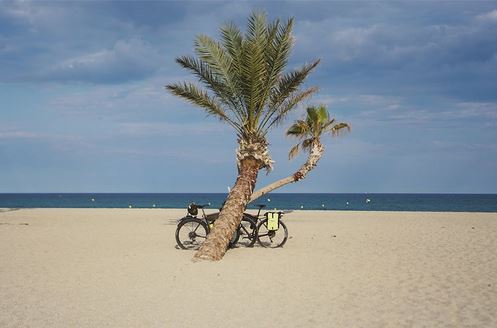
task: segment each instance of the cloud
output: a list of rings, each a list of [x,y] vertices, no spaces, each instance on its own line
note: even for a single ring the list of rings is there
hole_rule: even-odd
[[[488,128],[497,125],[497,102],[475,101],[461,101],[456,98],[438,97],[428,97],[391,96],[380,94],[325,94],[319,96],[315,99],[317,103],[323,103],[327,105],[331,113],[340,121],[347,121],[353,124],[355,134],[359,130],[377,127],[385,127],[389,125],[402,126],[406,132],[418,126],[435,128],[458,127],[462,129],[466,127],[481,129]]]
[[[38,134],[31,132],[27,131],[13,130],[3,130],[5,131],[0,131],[0,140],[11,139],[32,139],[37,138],[40,136]]]
[[[495,124],[497,121],[497,102],[463,102],[456,104],[459,110],[457,116],[464,118],[472,118],[476,117],[494,120]]]
[[[477,18],[481,20],[488,21],[497,22],[497,10],[493,10],[491,11],[477,16]]]
[[[30,25],[34,27],[35,25],[43,22],[48,23],[58,16],[61,12],[60,7],[50,5],[46,6],[40,6],[31,1],[2,1],[2,9],[0,9],[0,17],[11,20],[11,23],[26,24]]]
[[[368,93],[381,93],[411,95],[444,95],[467,101],[483,99],[490,101],[497,100],[497,84],[489,82],[497,78],[497,24],[488,24],[487,21],[493,17],[495,10],[481,15],[481,11],[472,15],[466,14],[478,9],[467,9],[455,13],[457,18],[451,18],[448,11],[446,15],[441,11],[436,15],[418,16],[421,8],[402,8],[410,6],[399,4],[389,4],[392,15],[381,18],[382,13],[371,7],[371,18],[360,17],[324,18],[316,20],[303,19],[297,21],[295,33],[297,38],[296,47],[297,62],[316,57],[322,58],[322,64],[315,74],[322,88],[326,93],[328,88],[347,92],[352,89],[361,94]]]
[[[374,36],[380,29],[376,24],[365,28],[355,27],[342,29],[331,33],[328,40],[335,50],[335,56],[339,59],[345,61],[350,61],[360,56],[364,49],[371,46],[374,41]]]
[[[104,49],[94,52],[67,59],[38,73],[38,79],[42,80],[57,81],[77,81],[101,83],[120,83],[132,80],[141,79],[152,74],[159,69],[161,60],[160,54],[150,45],[142,40],[136,39],[124,40],[117,41],[111,49]]]
[[[119,134],[125,135],[131,137],[141,137],[145,136],[180,137],[195,135],[211,136],[215,134],[219,135],[229,133],[229,129],[226,125],[222,125],[216,122],[207,122],[186,123],[154,122],[127,122],[119,123]]]
[[[71,134],[62,134],[50,132],[29,131],[21,127],[17,128],[0,128],[0,140],[21,140],[32,141],[49,141],[55,143],[63,141],[72,142],[78,142],[82,141],[82,137]]]
[[[91,86],[83,86],[78,88],[62,87],[49,99],[48,106],[59,115],[68,118],[110,120],[116,122],[135,120],[140,121],[166,121],[171,122],[201,119],[206,115],[197,108],[168,93],[164,86],[167,82],[165,77],[157,76],[143,81],[137,81],[124,84],[102,84]],[[173,79],[180,79],[180,77],[169,76]]]

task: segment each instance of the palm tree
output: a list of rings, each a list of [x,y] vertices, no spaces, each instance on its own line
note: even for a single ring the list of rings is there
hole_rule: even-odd
[[[195,52],[197,57],[184,56],[176,59],[177,63],[194,74],[203,86],[186,82],[171,84],[166,86],[173,94],[183,98],[200,107],[209,114],[216,117],[233,128],[237,135],[238,147],[236,155],[238,170],[238,177],[228,196],[213,230],[194,257],[198,259],[219,260],[223,257],[231,237],[239,225],[244,210],[254,189],[259,169],[266,168],[269,172],[273,162],[269,156],[267,136],[270,129],[277,125],[302,101],[318,90],[314,87],[301,90],[300,88],[307,76],[319,64],[318,59],[295,70],[284,72],[293,42],[292,37],[293,17],[283,23],[278,19],[268,24],[265,13],[254,13],[250,15],[245,35],[232,22],[220,28],[221,38],[220,42],[203,35],[198,36],[195,41]]]
[[[344,129],[350,130],[350,125],[346,123],[336,123],[334,119],[330,119],[329,113],[325,106],[320,106],[316,107],[308,107],[305,120],[298,120],[287,130],[286,134],[297,138],[301,141],[290,149],[289,155],[289,159],[294,158],[301,149],[308,152],[308,157],[305,163],[292,175],[272,183],[254,192],[249,202],[251,202],[265,194],[290,183],[296,182],[304,178],[317,164],[324,152],[324,147],[321,141],[321,137],[329,132],[333,137],[337,135]]]

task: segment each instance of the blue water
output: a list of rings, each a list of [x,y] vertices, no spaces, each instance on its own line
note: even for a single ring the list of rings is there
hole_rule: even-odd
[[[290,194],[271,194],[260,198],[255,204],[265,203],[269,208],[286,209],[321,210],[356,210],[379,211],[440,211],[463,212],[497,212],[497,194],[330,194],[326,193],[304,194],[294,193]],[[219,208],[227,195],[223,193],[216,194],[182,193],[178,194],[166,193],[94,193],[28,194],[0,194],[0,208],[126,208],[130,207],[137,208],[185,208],[190,202],[203,203],[211,203],[211,208]]]

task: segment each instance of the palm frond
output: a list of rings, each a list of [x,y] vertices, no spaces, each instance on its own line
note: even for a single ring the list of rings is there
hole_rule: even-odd
[[[312,106],[306,108],[308,122],[310,125],[314,125],[317,121],[318,123],[319,117],[317,111],[318,111],[316,107]]]
[[[315,138],[311,138],[303,140],[301,144],[302,144],[302,149],[307,150],[305,151],[309,151],[311,150],[314,139]]]
[[[351,127],[349,124],[345,123],[342,122],[335,125],[331,128],[331,132],[333,136],[337,136],[342,131],[340,130],[346,129],[349,133],[351,129]]]
[[[253,11],[249,17],[247,26],[246,37],[248,41],[262,40],[267,30],[267,25],[266,21],[267,17],[266,13],[263,11]]]
[[[328,119],[326,122],[325,120],[323,125],[322,123],[322,131],[326,131],[330,129],[330,126],[332,129],[335,124],[335,120],[336,121],[333,117],[332,119]]]
[[[298,120],[286,131],[286,135],[290,136],[294,136],[298,138],[302,138],[307,135],[308,131],[309,131],[309,127],[304,120]]]
[[[166,88],[171,91],[175,95],[181,97],[198,106],[204,109],[210,115],[217,116],[220,120],[225,121],[231,125],[238,130],[241,127],[229,117],[222,107],[218,100],[208,95],[208,93],[197,86],[191,83],[179,83],[167,85]]]
[[[230,75],[231,58],[229,55],[221,45],[220,43],[207,36],[203,35],[197,35],[195,42],[195,51],[199,58],[205,62],[221,77],[230,80]]]
[[[309,64],[307,64],[298,70],[292,71],[283,75],[271,92],[269,106],[270,108],[274,108],[280,106],[284,102],[287,97],[297,90],[311,71],[319,64],[320,60],[319,59]]]
[[[297,144],[290,149],[288,157],[289,157],[289,160],[293,159],[299,152],[299,148],[300,144]]]
[[[195,41],[195,51],[199,58],[209,66],[218,79],[224,83],[226,87],[225,90],[226,96],[233,105],[231,108],[239,118],[245,117],[246,113],[243,104],[244,103],[238,91],[240,86],[239,73],[233,65],[233,60],[230,54],[220,43],[205,35],[198,35]],[[232,32],[236,34],[236,30]]]
[[[187,56],[183,56],[176,59],[176,62],[184,68],[188,69],[194,73],[203,84],[215,93],[218,98],[222,99],[225,104],[234,106],[236,105],[235,100],[223,80],[219,79],[217,75],[213,72],[210,66],[201,60],[191,57]]]
[[[240,69],[241,63],[241,58],[240,60],[242,50],[243,36],[240,30],[235,24],[231,22],[224,26],[220,28],[221,34],[222,44],[226,52],[230,55],[231,59],[231,67],[234,73],[238,73]]]
[[[245,40],[246,40],[242,45],[240,85],[244,100],[248,121],[248,128],[255,132],[257,124],[257,113],[262,110],[264,102],[264,78],[266,75],[265,47],[267,29],[266,18],[264,14],[258,13],[253,13],[249,18]]]
[[[328,111],[324,105],[321,105],[317,107],[316,111],[318,118],[319,121],[323,123],[324,123],[329,121],[329,115]]]
[[[263,134],[267,133],[270,128],[274,125],[281,123],[290,111],[296,107],[301,102],[309,97],[319,89],[316,87],[312,87],[303,91],[295,93],[285,100],[285,102],[279,107],[273,110],[268,113],[267,117],[261,126]]]
[[[268,35],[265,47],[266,71],[266,76],[264,84],[264,91],[259,108],[263,109],[265,105],[269,100],[268,98],[271,92],[275,87],[280,77],[282,72],[288,61],[292,44],[291,32],[293,27],[293,18],[287,21],[285,25],[281,25],[278,19],[273,24],[268,27]],[[262,109],[258,113],[257,119],[259,119],[263,113]]]

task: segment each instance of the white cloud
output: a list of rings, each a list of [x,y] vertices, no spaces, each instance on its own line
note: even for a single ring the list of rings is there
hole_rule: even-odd
[[[219,123],[220,122],[207,122],[202,122],[191,123],[185,122],[178,123],[162,122],[127,122],[119,124],[119,134],[130,136],[161,136],[180,137],[183,135],[203,135],[222,134],[226,134],[229,130],[227,126]]]
[[[36,6],[30,1],[6,1],[2,3],[4,13],[9,16],[21,20],[25,20],[31,22],[50,15],[50,8],[45,7],[41,6]]]
[[[112,48],[85,54],[75,57],[67,59],[47,69],[39,74],[41,79],[46,80],[66,80],[96,82],[120,82],[142,78],[153,73],[159,69],[162,59],[159,53],[150,45],[142,40],[134,39],[117,41]]]
[[[327,94],[318,94],[312,99],[314,99],[313,103],[324,104],[322,105],[329,106],[333,106],[337,105],[341,103],[345,103],[349,101],[348,97],[331,95]]]
[[[58,112],[63,115],[88,117],[92,119],[104,116],[113,120],[126,119],[141,114],[147,114],[155,115],[159,112],[164,112],[175,107],[175,111],[180,112],[177,108],[182,109],[189,104],[167,92],[164,87],[166,78],[158,76],[149,79],[144,82],[139,82],[124,84],[99,85],[95,86],[78,88],[74,89],[62,88],[60,92],[50,100],[49,106]]]
[[[376,25],[364,28],[358,27],[346,28],[330,33],[329,40],[333,46],[335,55],[342,60],[347,61],[354,59],[359,56],[364,48],[370,45],[371,42],[375,42],[373,36],[382,30]]]
[[[32,139],[37,138],[40,136],[38,134],[27,131],[17,130],[3,130],[5,131],[0,131],[0,140],[3,139]]]
[[[395,122],[395,124],[403,124],[407,125],[418,124],[432,124],[436,122],[443,124],[456,121],[471,120],[473,124],[483,127],[494,126],[497,124],[497,102],[459,102],[454,98],[434,98],[429,106],[417,104],[407,97],[373,94],[348,94],[340,96],[332,95],[322,95],[318,102],[325,102],[333,113],[336,109],[340,109],[340,116],[336,119],[349,121],[355,126],[363,126],[387,122]]]
[[[497,10],[493,10],[493,11],[488,12],[484,14],[477,16],[478,19],[486,21],[496,21],[497,23]]]
[[[457,104],[459,117],[479,117],[497,120],[497,103],[493,102],[462,102]]]

